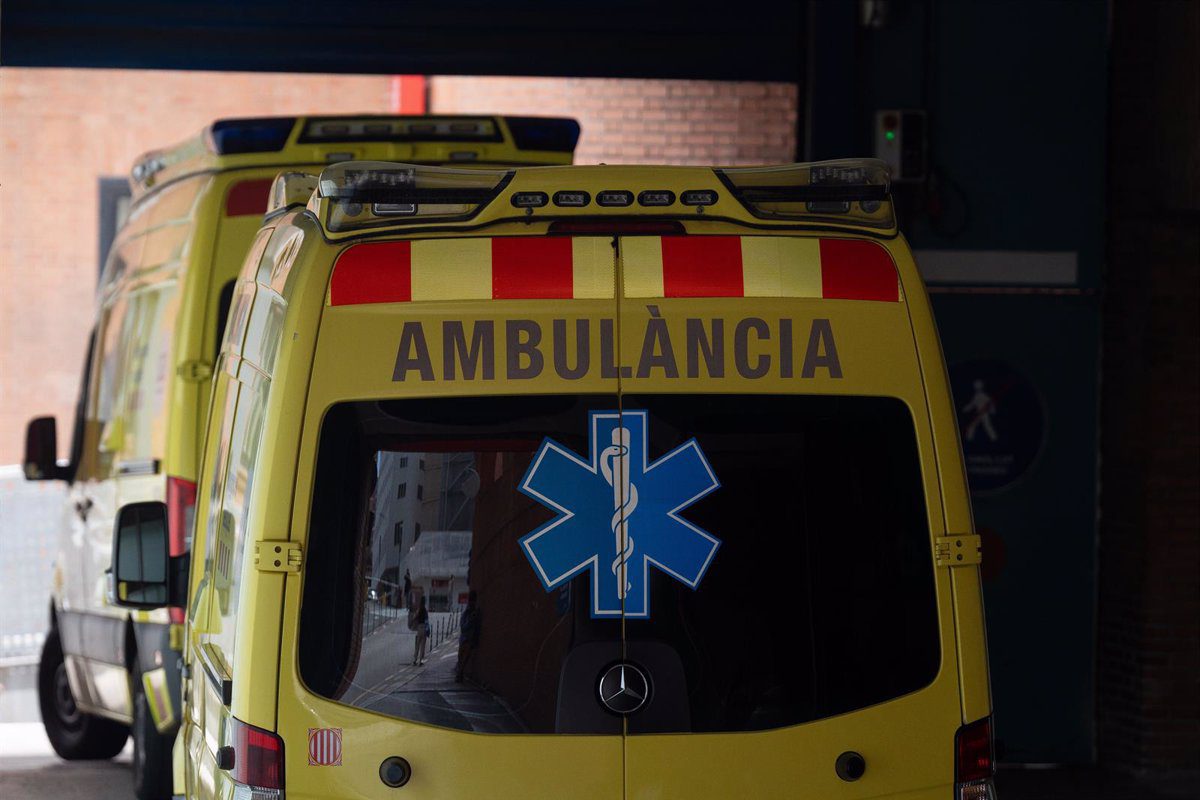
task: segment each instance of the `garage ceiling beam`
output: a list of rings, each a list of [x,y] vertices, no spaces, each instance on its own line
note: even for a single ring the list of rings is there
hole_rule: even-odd
[[[0,6],[0,65],[15,67],[71,67],[343,73],[497,75],[670,78],[797,81],[801,75],[804,1],[766,0],[739,4],[721,0],[438,0],[340,3],[235,1],[205,2],[58,0],[5,0]]]

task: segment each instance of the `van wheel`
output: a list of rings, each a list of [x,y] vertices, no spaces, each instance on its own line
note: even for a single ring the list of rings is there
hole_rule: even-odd
[[[140,669],[135,667],[132,677],[133,715],[133,759],[135,796],[141,800],[169,800],[173,791],[171,742],[168,737],[161,735],[155,726],[146,695]]]
[[[109,759],[122,752],[130,730],[119,723],[97,716],[86,714],[77,707],[69,684],[58,631],[53,629],[45,640],[39,665],[38,678],[39,702],[44,728],[54,750],[62,758],[68,760]]]

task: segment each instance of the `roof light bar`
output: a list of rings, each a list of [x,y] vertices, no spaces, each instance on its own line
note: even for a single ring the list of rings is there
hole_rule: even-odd
[[[570,153],[574,151],[580,135],[580,124],[572,118],[528,117],[506,117],[504,120],[512,136],[515,146],[519,149],[526,150]]]
[[[588,208],[603,216],[639,214],[665,216],[706,213],[713,206],[726,216],[743,215],[713,188],[676,189],[676,185],[704,186],[705,174],[719,179],[731,196],[753,216],[761,219],[862,225],[882,229],[894,227],[894,213],[888,192],[889,178],[886,166],[880,161],[841,161],[771,167],[714,169],[678,168],[678,172],[640,174],[625,167],[603,172],[618,187],[595,192],[557,188],[576,184],[570,167],[539,170],[451,168],[387,162],[348,161],[328,166],[318,179],[317,194],[328,231],[335,232],[418,222],[463,222],[471,219],[505,192],[504,206],[525,212],[526,216],[569,209],[585,213]],[[577,177],[598,175],[594,168],[582,168]]]
[[[401,216],[426,220],[449,221],[469,218],[494,199],[514,174],[508,170],[458,169],[380,162],[356,162],[352,161],[329,166],[320,174],[317,196],[332,200],[327,225],[331,231],[365,228],[395,223],[394,217]],[[543,206],[548,199],[544,193],[537,193]]]
[[[674,204],[676,199],[675,193],[668,190],[643,190],[638,195],[638,204],[645,207],[666,207]]]
[[[553,196],[553,202],[555,206],[572,208],[581,207],[586,207],[591,201],[591,197],[588,192],[580,190],[581,191],[558,191]]]
[[[308,119],[297,141],[301,144],[335,142],[382,141],[501,142],[503,137],[495,119],[488,117],[457,117],[453,118],[360,116],[356,117],[317,117]]]
[[[218,155],[269,152],[275,152],[283,149],[287,142],[296,123],[296,117],[269,117],[267,118],[246,118],[218,120],[209,127],[206,133],[210,151]]]
[[[414,203],[373,203],[371,209],[373,214],[385,216],[410,216],[417,214],[417,205]]]
[[[517,208],[526,208],[530,209],[544,207],[549,203],[549,196],[544,192],[535,191],[531,192],[517,192],[512,195],[510,200],[512,205]]]
[[[632,205],[634,200],[632,192],[625,190],[605,190],[597,193],[596,201],[597,205],[604,207],[626,207]]]
[[[715,204],[718,199],[718,193],[714,190],[709,190],[688,190],[681,193],[680,200],[681,203],[688,206],[710,206]]]
[[[890,177],[886,164],[878,160],[842,160],[774,167],[718,169],[714,171],[738,201],[757,217],[769,219],[811,218],[815,215],[850,217],[856,222],[877,227],[893,227],[894,221],[889,195]]]

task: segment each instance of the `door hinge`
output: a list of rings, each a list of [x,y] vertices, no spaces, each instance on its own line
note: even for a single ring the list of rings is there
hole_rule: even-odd
[[[302,565],[302,547],[299,543],[288,541],[277,541],[266,540],[255,543],[255,565],[258,570],[266,572],[298,573]]]
[[[178,376],[185,381],[192,382],[200,382],[210,379],[213,373],[212,365],[206,362],[198,360],[189,360],[180,364],[177,369]]]
[[[935,551],[936,565],[940,567],[949,567],[977,565],[981,563],[981,538],[978,534],[941,536],[935,538]]]

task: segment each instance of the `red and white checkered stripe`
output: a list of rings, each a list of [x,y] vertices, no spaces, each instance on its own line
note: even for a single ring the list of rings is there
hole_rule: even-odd
[[[632,237],[621,240],[624,297],[635,298],[790,297],[884,301],[897,302],[900,298],[898,273],[888,249],[870,240],[773,236],[666,236],[662,237]]]
[[[340,766],[342,762],[342,728],[308,728],[308,762],[310,766]]]
[[[541,236],[419,240],[355,244],[342,253],[336,263],[330,287],[330,305],[446,300],[497,299],[576,299],[613,297],[615,261],[610,237],[545,237]]]
[[[430,300],[613,298],[615,265],[611,237],[549,237],[544,236],[398,241],[354,244],[342,253],[335,266],[330,289],[331,306]],[[888,249],[870,240],[779,236],[629,236],[620,238],[624,298],[705,297],[800,297],[898,302],[900,298],[899,276]]]

